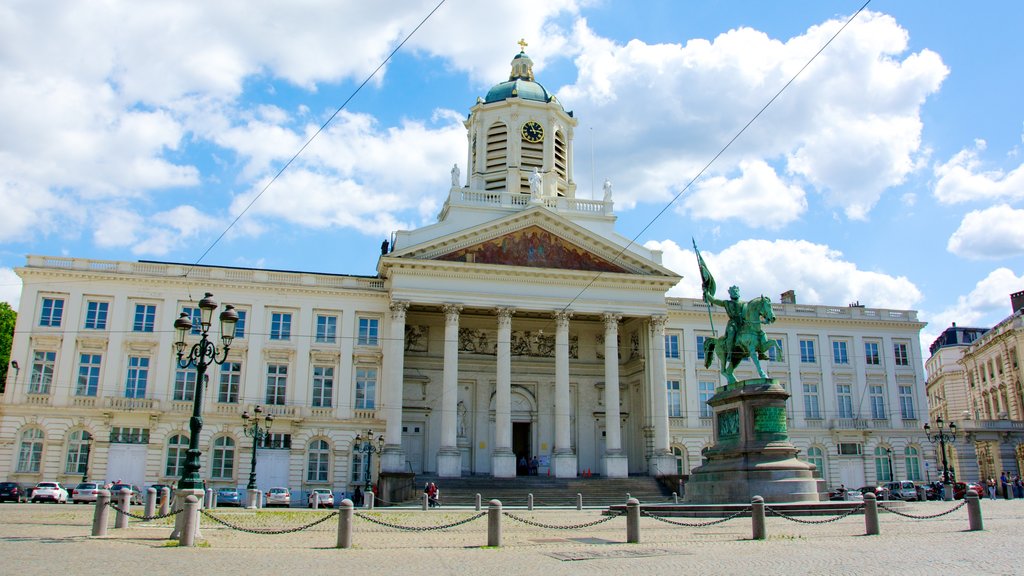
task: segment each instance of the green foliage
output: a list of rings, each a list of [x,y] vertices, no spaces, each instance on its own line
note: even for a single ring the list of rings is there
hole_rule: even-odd
[[[7,302],[0,302],[0,394],[4,391],[8,370],[10,366],[10,356],[17,312],[13,310]]]

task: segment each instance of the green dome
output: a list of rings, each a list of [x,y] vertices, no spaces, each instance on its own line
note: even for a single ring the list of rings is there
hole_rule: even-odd
[[[551,97],[545,88],[540,84],[536,82],[517,78],[493,86],[486,95],[485,102],[488,103],[506,100],[506,99],[518,97],[523,99],[541,102],[548,102]]]

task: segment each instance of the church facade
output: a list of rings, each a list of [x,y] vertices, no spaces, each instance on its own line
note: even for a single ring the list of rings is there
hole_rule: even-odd
[[[381,253],[375,277],[146,262],[122,262],[31,255],[18,271],[24,284],[8,379],[0,408],[0,476],[27,484],[43,480],[116,479],[142,484],[171,483],[181,475],[197,384],[195,372],[177,367],[171,326],[180,313],[193,314],[204,291],[240,312],[240,331],[223,365],[212,367],[203,388],[202,476],[214,485],[244,486],[252,444],[242,431],[241,413],[258,404],[276,420],[260,449],[256,475],[261,489],[282,485],[299,490],[327,487],[344,493],[384,472],[512,477],[528,472],[522,463],[536,460],[538,473],[558,476],[686,475],[712,440],[712,414],[705,402],[720,384],[716,367],[704,368],[703,340],[713,336],[706,305],[701,300],[665,297],[681,276],[661,264],[661,255],[616,233],[613,192],[607,183],[602,200],[577,199],[572,165],[575,118],[533,76],[531,60],[522,51],[513,59],[510,80],[497,84],[473,106],[467,119],[467,175],[453,167],[451,189],[435,225],[396,233]],[[893,478],[925,481],[933,450],[922,433],[927,414],[919,333],[923,326],[913,311],[798,304],[791,294],[775,305],[776,321],[766,331],[779,344],[766,368],[792,394],[787,407],[791,440],[831,485],[859,486]],[[354,438],[384,437],[380,458],[353,450]],[[726,317],[714,311],[715,326],[724,327]],[[753,375],[743,365],[736,377]]]

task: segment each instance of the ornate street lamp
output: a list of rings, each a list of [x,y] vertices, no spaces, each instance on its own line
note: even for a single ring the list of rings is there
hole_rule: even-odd
[[[179,490],[203,490],[203,484],[199,474],[201,452],[199,448],[199,439],[202,428],[202,401],[206,369],[213,364],[223,364],[227,357],[231,343],[235,337],[237,324],[239,317],[233,306],[227,305],[219,317],[221,325],[222,354],[219,359],[216,345],[208,337],[214,310],[219,306],[208,291],[199,303],[201,331],[200,341],[192,346],[186,358],[184,351],[186,346],[186,336],[191,332],[193,325],[190,316],[183,312],[174,323],[176,334],[175,346],[178,366],[183,369],[195,367],[197,374],[192,415],[190,419],[190,436],[183,475],[178,484]]]
[[[949,431],[945,431],[945,423],[941,415],[936,418],[937,433],[932,434],[930,425],[928,423],[924,424],[924,429],[929,440],[932,444],[939,443],[942,460],[942,476],[943,480],[944,499],[951,500],[952,494],[950,477],[946,449],[946,443],[954,443],[956,439],[956,425],[953,421],[949,423]]]
[[[241,417],[244,423],[243,427],[244,435],[253,439],[253,445],[251,461],[251,466],[247,490],[253,490],[257,489],[256,482],[256,474],[257,452],[258,445],[265,440],[274,421],[274,416],[268,413],[263,419],[264,423],[262,427],[260,422],[263,409],[258,405],[253,410],[254,413],[251,417],[248,411],[244,411]]]
[[[885,448],[885,452],[887,453],[888,464],[889,478],[890,481],[894,481],[895,479],[893,471],[893,463],[892,459],[893,451],[891,448]]]
[[[361,434],[357,434],[354,440],[352,451],[355,453],[366,454],[381,453],[385,444],[385,439],[383,435],[378,436],[374,441],[372,430],[368,430],[365,440]],[[372,491],[372,479],[369,467],[369,462],[367,462],[365,475],[366,479],[365,491]]]
[[[85,463],[82,476],[82,482],[87,482],[89,463],[91,455],[91,450],[93,443],[93,439],[91,435],[84,442],[86,450],[85,451]]]

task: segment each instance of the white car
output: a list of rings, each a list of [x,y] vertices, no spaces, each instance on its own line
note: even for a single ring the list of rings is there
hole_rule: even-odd
[[[49,501],[63,504],[68,502],[68,491],[58,482],[39,482],[33,491],[31,501],[36,502]]]
[[[284,487],[275,487],[270,489],[266,492],[265,505],[266,507],[277,506],[283,506],[288,507],[291,503],[291,497],[289,489]]]
[[[334,499],[333,492],[329,489],[314,489],[309,493],[308,502],[308,506],[312,508],[317,498],[319,507],[326,508],[333,508],[334,504]]]
[[[92,482],[82,482],[71,490],[71,501],[75,504],[82,502],[88,503],[91,502],[96,502],[98,494],[102,487],[98,483]]]

